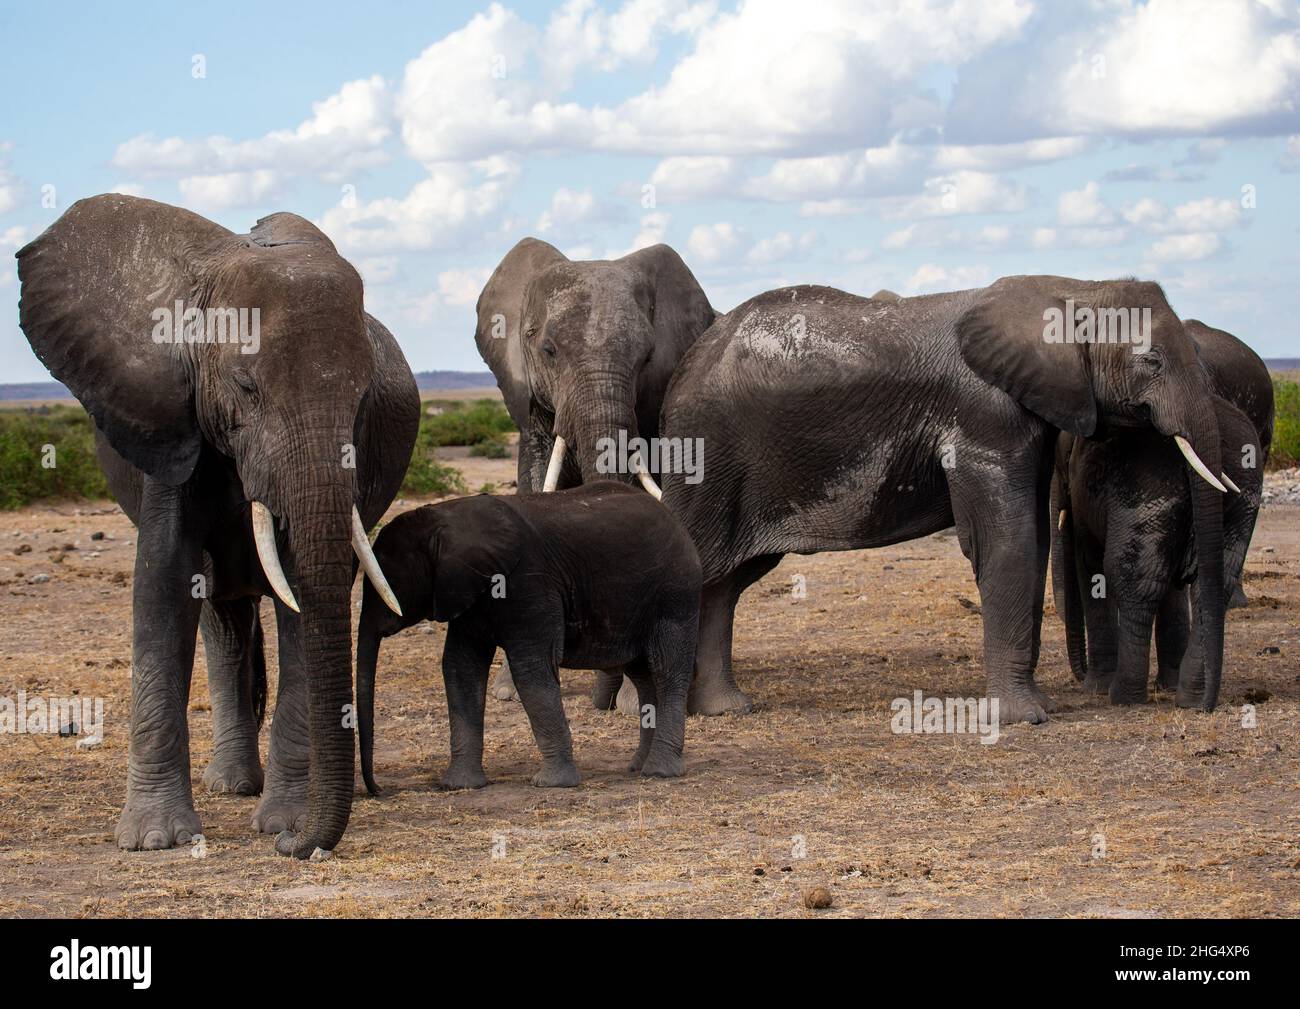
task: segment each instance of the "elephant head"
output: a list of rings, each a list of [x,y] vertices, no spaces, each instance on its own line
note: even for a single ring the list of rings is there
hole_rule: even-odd
[[[365,585],[359,622],[356,665],[357,717],[363,779],[370,794],[380,794],[373,776],[374,687],[381,640],[425,619],[447,622],[457,618],[503,581],[518,566],[531,528],[506,502],[490,495],[479,495],[406,511],[383,528],[374,543],[374,551],[400,603],[400,613],[387,606],[372,582]]]
[[[666,245],[657,245],[611,261],[572,261],[545,242],[530,238],[520,241],[499,264],[479,297],[476,343],[497,376],[509,410],[522,432],[537,431],[547,445],[555,435],[559,448],[551,453],[550,484],[571,485],[603,478],[631,480],[631,474],[601,472],[598,463],[603,439],[656,437],[664,392],[682,354],[713,321],[714,313],[697,281],[678,255]],[[573,456],[559,469],[566,443]]]
[[[1189,476],[1198,566],[1198,583],[1206,674],[1205,709],[1214,710],[1221,678],[1225,598],[1223,562],[1223,493],[1220,440],[1210,380],[1194,343],[1157,284],[1132,280],[1089,282],[1049,276],[1003,278],[984,290],[956,324],[962,357],[974,372],[1062,431],[1086,437],[1108,427],[1149,426],[1174,440],[1196,476]]]
[[[363,441],[357,413],[377,377],[377,358],[392,337],[362,310],[362,281],[325,235],[297,215],[277,214],[259,221],[248,235],[238,235],[183,209],[128,196],[106,195],[80,201],[18,255],[21,283],[20,323],[38,357],[83,403],[114,451],[148,477],[169,485],[185,485],[203,458],[234,469],[249,505],[249,525],[268,585],[301,618],[308,668],[310,755],[308,824],[294,842],[293,855],[333,848],[346,827],[353,789],[353,742],[340,714],[351,699],[350,593],[355,549],[371,577],[384,581],[368,547],[358,508],[357,469],[347,456]]]

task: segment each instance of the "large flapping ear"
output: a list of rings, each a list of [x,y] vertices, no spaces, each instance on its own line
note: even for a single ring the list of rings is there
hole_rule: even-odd
[[[279,212],[258,220],[254,227],[250,230],[248,237],[253,244],[268,248],[291,244],[307,244],[320,245],[331,253],[338,255],[335,247],[329,238],[308,220],[292,213]]]
[[[387,506],[397,494],[404,479],[418,431],[421,409],[418,386],[408,364],[394,336],[377,318],[365,313],[366,326],[374,357],[372,377],[357,415],[354,443],[359,447],[358,504],[364,525],[370,526],[379,520]]]
[[[1010,394],[1022,405],[1060,429],[1088,437],[1097,425],[1097,407],[1083,345],[1049,341],[1047,334],[1053,312],[1064,313],[1067,299],[1081,304],[1097,295],[1097,284],[1049,276],[1016,276],[999,280],[984,290],[975,303],[958,320],[956,330],[963,360],[979,377]]]
[[[516,244],[506,255],[490,277],[477,302],[476,343],[482,357],[496,377],[512,419],[522,427],[528,416],[529,391],[520,339],[521,318],[526,291],[532,280],[551,265],[568,261],[566,257],[550,244],[534,238],[525,238]]]
[[[657,244],[630,254],[619,260],[624,265],[638,272],[645,282],[641,296],[648,298],[647,313],[652,320],[660,345],[674,349],[678,358],[713,321],[716,315],[699,283],[679,255],[669,245]]]
[[[182,484],[194,470],[201,445],[190,380],[174,342],[154,340],[160,309],[174,314],[177,301],[191,307],[195,279],[189,267],[208,247],[231,237],[229,231],[189,211],[145,199],[109,194],[78,201],[40,236],[17,253],[21,289],[20,324],[38,358],[84,405],[119,455],[147,474],[168,484]],[[179,333],[183,320],[172,318],[171,333]]]
[[[492,588],[494,578],[508,576],[518,564],[530,531],[512,507],[490,495],[479,495],[442,506],[438,509],[438,522],[429,545],[434,571],[434,616],[438,621],[449,621],[463,613],[485,592]]]

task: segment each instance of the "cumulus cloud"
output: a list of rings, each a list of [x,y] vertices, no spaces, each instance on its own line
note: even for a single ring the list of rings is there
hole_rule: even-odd
[[[284,182],[284,175],[268,168],[260,170],[185,177],[178,181],[178,187],[186,205],[204,211],[219,211],[227,209],[260,206],[268,199],[279,194]]]
[[[1222,245],[1222,240],[1219,235],[1211,233],[1191,233],[1166,237],[1154,243],[1148,251],[1149,258],[1156,263],[1196,261],[1204,259],[1219,251]]]
[[[1115,219],[1115,213],[1100,199],[1098,183],[1089,181],[1082,189],[1062,193],[1058,199],[1058,222],[1065,227],[1093,227],[1111,224]]]
[[[561,186],[553,195],[550,205],[540,216],[536,225],[539,233],[546,234],[560,228],[568,228],[591,220],[596,212],[596,200],[590,189],[577,191]]]
[[[657,164],[649,182],[653,186],[656,199],[668,202],[698,200],[733,194],[741,176],[740,162],[734,158],[722,156],[701,156],[697,157],[675,157],[666,159]]]
[[[0,143],[0,214],[6,213],[17,207],[21,200],[24,190],[22,183],[10,168],[9,153],[12,149],[12,143]]]
[[[957,215],[995,213],[1018,213],[1028,206],[1028,188],[1021,183],[994,174],[970,171],[959,171],[947,175],[926,179],[920,196],[887,201],[884,211],[886,217],[939,217]]]
[[[719,262],[732,256],[741,248],[743,241],[743,231],[729,222],[719,222],[711,225],[698,225],[691,231],[687,243],[687,249],[691,256],[704,263],[711,264]]]
[[[988,285],[990,278],[989,268],[985,266],[965,266],[947,267],[931,263],[927,263],[920,266],[909,278],[904,285],[908,294],[920,294],[973,288]]]
[[[757,266],[768,265],[789,260],[810,251],[818,242],[818,234],[814,229],[797,236],[791,232],[783,231],[758,241],[746,253],[746,262]]]
[[[17,283],[17,264],[13,257],[17,250],[27,243],[31,236],[29,230],[23,226],[12,226],[0,232],[0,261],[4,264],[0,269],[0,289]]]

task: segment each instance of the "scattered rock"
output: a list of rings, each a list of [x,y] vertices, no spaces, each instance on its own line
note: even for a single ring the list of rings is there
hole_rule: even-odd
[[[29,584],[44,584],[50,582],[50,575],[45,573],[39,573],[32,576],[29,580]]]
[[[1244,691],[1243,698],[1245,702],[1251,704],[1260,704],[1264,703],[1270,699],[1272,695],[1267,689],[1261,688],[1254,688]]]
[[[803,900],[805,907],[809,909],[825,909],[831,907],[833,902],[832,894],[824,887],[817,887],[805,893]]]
[[[31,545],[24,543],[18,545],[13,549],[13,553],[17,555],[25,554],[31,552]]]
[[[1271,645],[1263,648],[1257,653],[1260,655],[1280,655],[1281,653],[1280,647]]]
[[[105,534],[101,531],[96,531],[92,533],[90,538],[95,541],[99,541],[105,539]]]

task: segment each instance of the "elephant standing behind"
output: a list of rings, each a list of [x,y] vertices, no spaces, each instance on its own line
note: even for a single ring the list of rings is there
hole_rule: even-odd
[[[572,261],[546,242],[527,237],[514,246],[492,274],[477,302],[476,345],[496,378],[509,413],[519,429],[518,492],[569,487],[602,479],[635,481],[631,467],[608,473],[601,464],[602,443],[618,442],[620,430],[628,441],[658,437],[663,395],[682,356],[716,317],[696,278],[673,249],[662,243],[610,261]],[[618,677],[601,676],[593,699],[598,707],[608,708],[618,685]],[[504,699],[516,696],[505,666],[493,686],[494,696]]]
[[[1132,280],[1089,282],[1057,277],[1009,277],[985,289],[902,299],[867,299],[817,285],[784,288],[751,299],[717,321],[683,358],[664,401],[663,436],[705,439],[712,462],[696,484],[665,473],[663,501],[685,525],[699,549],[704,574],[699,651],[689,710],[709,714],[748,709],[750,701],[735,684],[731,664],[733,613],[741,593],[788,554],[879,547],[956,526],[961,548],[971,562],[981,594],[988,694],[999,699],[1002,721],[1044,721],[1052,704],[1032,680],[1039,650],[1050,528],[1048,494],[1056,430],[1090,435],[1100,426],[1153,427],[1166,436],[1181,435],[1213,472],[1219,468],[1220,438],[1195,347],[1157,285]],[[1149,311],[1145,348],[1118,339],[1103,343],[1053,339],[1071,307],[1073,323],[1122,310]],[[1201,549],[1222,535],[1221,493],[1199,480],[1193,495],[1194,520]],[[1202,557],[1203,605],[1222,613],[1221,549],[1218,566]],[[1207,664],[1222,663],[1222,638],[1206,643]]]
[[[1072,674],[1093,692],[1108,692],[1115,704],[1145,701],[1152,623],[1155,628],[1159,687],[1177,690],[1180,706],[1213,706],[1219,683],[1206,677],[1202,655],[1201,606],[1193,605],[1189,621],[1188,582],[1195,593],[1196,553],[1191,542],[1190,479],[1173,444],[1148,432],[1117,432],[1096,441],[1063,434],[1058,439],[1052,489],[1054,524],[1052,550],[1053,581],[1057,610],[1064,624]],[[1229,492],[1224,504],[1224,589],[1230,605],[1242,603],[1241,574],[1259,507],[1263,472],[1272,438],[1274,409],[1272,380],[1262,360],[1235,336],[1191,319],[1184,326],[1194,339],[1210,382],[1220,432],[1223,481]]]
[[[356,550],[372,579],[383,581],[365,536],[395,495],[408,465],[420,414],[416,383],[391,333],[364,311],[361,278],[322,232],[299,216],[276,213],[240,236],[183,209],[129,196],[106,195],[80,201],[18,254],[21,288],[20,323],[37,355],[83,404],[96,423],[98,451],[112,490],[139,530],[133,585],[132,700],[127,795],[115,836],[120,847],[156,849],[185,843],[201,830],[191,791],[187,711],[196,637],[202,625],[213,697],[215,753],[205,781],[215,790],[263,791],[253,825],[281,835],[276,849],[300,857],[335,847],[347,825],[354,788],[354,737],[343,716],[352,699],[350,600]],[[265,780],[258,760],[259,684],[266,682],[257,609],[261,595],[275,594],[280,661],[278,695]],[[249,326],[228,329],[242,310]]]

